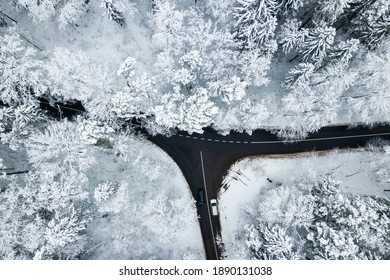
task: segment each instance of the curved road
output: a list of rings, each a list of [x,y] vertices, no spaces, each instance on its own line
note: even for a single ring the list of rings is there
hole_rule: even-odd
[[[279,139],[273,134],[265,130],[254,131],[252,135],[242,133],[232,132],[226,136],[220,135],[210,128],[206,128],[203,134],[191,134],[181,131],[170,137],[160,136],[150,136],[142,127],[137,130],[168,153],[178,165],[182,171],[191,189],[193,196],[197,197],[198,188],[205,189],[206,204],[197,207],[200,226],[206,253],[207,259],[219,259],[221,255],[221,249],[217,246],[215,239],[220,233],[220,225],[218,217],[211,217],[209,200],[217,197],[224,176],[231,165],[241,158],[253,155],[281,154],[296,153],[310,151],[328,150],[336,148],[352,148],[365,146],[369,140],[378,137],[390,140],[390,125],[384,125],[371,128],[363,126],[351,128],[344,126],[325,127],[303,140],[287,143]],[[70,118],[77,114],[85,112],[85,110],[80,102],[72,104],[65,104],[57,103],[53,108],[46,100],[41,99],[41,108],[58,117],[64,116]]]
[[[390,140],[390,126],[378,126],[374,128],[361,127],[349,128],[345,126],[336,126],[332,127],[325,127],[303,140],[287,143],[279,139],[274,135],[264,130],[257,130],[251,135],[233,132],[226,136],[220,135],[208,127],[203,134],[191,134],[180,131],[175,135],[170,137],[146,135],[148,139],[166,151],[175,161],[182,171],[188,183],[195,199],[199,188],[205,189],[206,197],[205,205],[197,206],[200,226],[205,248],[207,259],[219,259],[221,255],[221,249],[216,245],[215,240],[220,233],[220,225],[218,217],[211,217],[209,200],[217,197],[224,176],[231,165],[241,158],[253,155],[283,154],[334,149],[335,148],[351,148],[365,146],[370,139],[378,137]]]

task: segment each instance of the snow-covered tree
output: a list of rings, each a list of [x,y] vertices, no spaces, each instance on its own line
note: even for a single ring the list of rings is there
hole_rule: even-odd
[[[19,147],[22,142],[22,139],[28,136],[28,135],[33,129],[32,124],[36,123],[42,120],[43,116],[37,107],[39,106],[35,103],[25,103],[27,104],[22,104],[16,107],[4,107],[0,109],[0,137],[3,144],[7,143],[11,149],[15,150]]]
[[[85,8],[89,1],[79,0],[80,1],[74,0],[38,0],[40,1],[32,0],[17,0],[13,2],[15,2],[19,8],[27,9],[30,15],[36,24],[48,23],[53,17],[58,15],[58,22],[60,23],[60,27],[63,28],[69,24],[76,24],[76,23],[80,16],[85,10]]]
[[[337,45],[330,49],[330,53],[329,56],[330,58],[335,59],[342,63],[348,63],[357,52],[359,49],[359,44],[360,46],[359,40],[355,39],[348,39],[350,40],[340,42]]]
[[[161,192],[152,199],[146,202],[142,209],[142,213],[145,215],[143,221],[144,225],[152,232],[156,234],[160,241],[164,243],[170,242],[171,238],[175,238],[182,230],[193,223],[194,209],[191,204],[187,203],[185,199],[181,198],[170,199],[169,194]]]
[[[377,21],[370,24],[362,31],[361,38],[364,43],[371,49],[374,49],[381,45],[384,41],[388,39],[390,35],[390,12],[389,10],[389,15],[385,15],[378,19]]]
[[[353,112],[359,116],[364,122],[369,123],[377,121],[389,121],[390,97],[388,90],[389,84],[389,71],[390,52],[389,54],[390,44],[387,44],[383,46],[381,53],[371,52],[368,53],[358,68],[358,78],[354,93],[349,99],[348,102],[353,109]]]
[[[277,25],[277,20],[276,16],[278,3],[274,0],[237,0],[237,6],[235,7],[234,14],[235,21],[234,31],[235,37],[242,42],[244,47],[250,49],[256,48],[266,43],[274,37],[274,32]]]
[[[2,11],[3,10],[1,4],[0,6],[0,27],[6,27],[7,25],[7,21],[6,23],[5,17]]]
[[[342,231],[338,231],[328,226],[324,221],[320,223],[316,223],[314,230],[311,231],[307,237],[312,247],[311,252],[315,259],[337,260],[338,259],[350,260],[357,259],[358,250],[358,246],[354,242],[353,236],[349,233]]]
[[[102,0],[100,5],[106,9],[105,13],[107,16],[109,18],[116,22],[121,26],[122,26],[125,24],[125,20],[123,15],[115,6],[113,2],[115,2],[112,0]]]
[[[323,21],[314,27],[309,29],[304,41],[300,46],[299,51],[302,55],[303,61],[307,62],[311,62],[320,64],[327,54],[328,49],[333,45],[334,39],[336,33],[335,28],[327,26]]]
[[[306,4],[307,1],[305,0],[278,0],[279,4],[279,7],[287,11],[291,11],[291,10],[295,12],[296,11],[301,7]]]
[[[69,210],[69,214],[65,216],[60,215],[56,214],[53,219],[49,222],[45,231],[45,239],[47,242],[45,246],[45,250],[49,255],[53,255],[58,258],[62,257],[62,252],[65,251],[66,253],[65,255],[67,258],[69,254],[66,251],[66,247],[72,245],[85,237],[85,231],[87,222],[78,212],[77,214],[73,208]],[[73,246],[70,251],[71,251],[71,256],[77,256],[82,249],[82,245],[80,246]]]
[[[64,28],[69,25],[73,25],[77,26],[77,22],[78,20],[85,11],[86,9],[87,1],[77,0],[67,0],[61,9],[59,9],[58,16],[59,27],[62,29],[66,29]]]
[[[183,12],[178,10],[174,2],[170,0],[158,0],[153,2],[155,2],[154,11],[152,19],[155,27],[155,31],[153,37],[154,42],[158,48],[163,49],[168,48],[169,51],[176,51],[180,51],[183,46],[181,40],[181,36],[183,32],[184,16],[185,16]],[[176,46],[175,50],[171,49],[174,44]]]
[[[246,89],[247,83],[238,77],[234,75],[229,82],[229,83],[225,84],[220,90],[222,98],[220,99],[225,102],[230,103],[234,101],[242,100],[246,93]]]
[[[0,232],[6,231],[6,235],[1,234],[0,243],[0,258],[10,259],[21,258],[31,259],[76,258],[83,249],[83,244],[73,242],[85,235],[84,229],[88,220],[89,210],[84,208],[87,204],[86,200],[88,196],[85,191],[85,177],[76,170],[67,170],[47,165],[45,169],[41,170],[32,169],[26,177],[13,177],[10,183],[0,195],[1,206]],[[8,242],[8,247],[3,246],[3,242]],[[76,228],[81,230],[72,231]]]
[[[204,132],[202,128],[209,126],[212,122],[215,115],[218,111],[218,109],[215,105],[209,98],[207,93],[205,89],[200,89],[197,93],[191,96],[182,103],[179,110],[180,122],[177,126],[179,129],[184,130],[190,133],[200,133]]]
[[[372,196],[353,196],[341,192],[339,188],[340,183],[328,178],[321,180],[313,187],[312,192],[315,197],[315,207],[313,212],[316,223],[307,236],[314,258],[329,259],[366,259],[373,255],[379,258],[388,258],[390,252],[387,245],[390,221],[388,207],[390,203],[389,199]]]
[[[99,203],[107,200],[111,197],[110,196],[114,194],[116,190],[116,186],[111,182],[107,181],[105,183],[99,184],[97,188],[95,188],[94,193],[94,199]]]
[[[112,140],[111,134],[115,132],[115,130],[107,124],[101,121],[82,118],[78,118],[78,133],[80,134],[80,138],[87,143],[97,145],[100,141],[104,140],[108,141]]]
[[[350,3],[356,2],[358,1],[352,0],[324,0],[326,1],[321,1],[318,11],[324,15],[327,20],[331,23],[335,22],[340,15],[347,9],[350,7]]]
[[[263,260],[274,259],[301,259],[304,257],[297,251],[296,244],[296,240],[288,235],[285,228],[281,227],[276,224],[272,225],[267,223],[259,222],[256,227],[253,225],[246,225],[245,230],[246,230],[245,234],[246,238],[245,242],[249,249],[250,249],[252,258],[257,259]]]
[[[85,101],[98,92],[109,92],[111,87],[111,82],[107,75],[106,71],[103,67],[93,64],[89,58],[82,52],[75,53],[63,47],[56,47],[52,55],[45,65],[50,83],[50,95],[62,101],[71,101],[76,100]]]
[[[56,6],[59,2],[59,0],[44,0],[40,1],[30,0],[17,0],[18,5],[27,9],[32,17],[36,22],[44,22],[49,20],[56,12]]]
[[[94,198],[98,207],[98,211],[104,213],[119,214],[126,206],[127,201],[129,198],[128,184],[124,182],[117,183],[115,182],[106,181],[96,187],[94,191]]]
[[[262,125],[266,119],[270,116],[270,112],[264,102],[251,102],[251,101],[247,99],[242,102],[240,107],[240,111],[242,128],[246,130],[246,132],[250,134],[255,130],[262,126]]]
[[[136,63],[136,62],[135,58],[129,56],[126,59],[121,65],[117,72],[118,76],[122,76],[126,79],[132,78],[135,74],[134,66]]]
[[[269,81],[269,77],[267,75],[270,67],[271,61],[271,57],[263,55],[257,50],[248,50],[242,52],[240,58],[239,56],[239,61],[241,65],[241,70],[243,77],[244,81],[249,85],[258,86],[266,85]]]
[[[32,48],[25,45],[20,36],[14,28],[11,28],[9,33],[0,36],[0,100],[4,103],[11,105],[14,105],[22,103],[27,99],[32,99],[31,95],[39,96],[45,93],[47,89],[41,63],[38,58],[36,51]]]
[[[278,33],[278,41],[279,43],[282,47],[283,52],[288,53],[294,50],[303,43],[305,39],[308,35],[308,30],[304,28],[299,28],[302,24],[301,22],[296,19],[289,19],[281,26],[281,30]]]
[[[261,200],[259,205],[260,219],[273,224],[276,223],[280,223],[287,227],[297,227],[308,228],[311,224],[313,220],[314,199],[297,186],[282,186],[275,189],[268,191],[266,196]]]
[[[315,69],[315,65],[311,63],[299,63],[299,64],[290,70],[287,75],[284,81],[284,86],[287,88],[292,88],[296,86],[307,84],[309,81],[310,77],[313,73]]]
[[[49,162],[60,165],[79,168],[81,170],[86,170],[91,164],[94,161],[88,151],[87,144],[79,136],[77,124],[65,120],[63,121],[50,123],[44,131],[31,134],[27,143],[27,149],[29,158],[31,163],[37,166],[44,162]]]

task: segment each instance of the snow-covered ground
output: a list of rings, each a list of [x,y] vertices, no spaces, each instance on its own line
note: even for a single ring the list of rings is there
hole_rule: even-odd
[[[238,231],[242,230],[247,222],[244,216],[244,211],[257,200],[260,194],[281,185],[287,186],[311,180],[319,177],[328,175],[337,181],[342,182],[341,187],[342,192],[358,195],[372,195],[389,197],[389,192],[385,192],[383,185],[377,182],[378,177],[375,172],[377,165],[377,161],[383,154],[362,150],[336,150],[328,152],[315,152],[281,156],[256,157],[246,158],[234,164],[230,169],[223,182],[223,187],[219,196],[220,219],[222,228],[222,239],[225,245],[226,255],[233,254],[236,259],[238,251],[239,256],[245,257],[245,244],[242,240],[243,236],[237,235]]]
[[[101,150],[96,153],[97,163],[89,172],[90,185],[95,187],[106,181],[121,183],[125,186],[125,198],[111,201],[115,204],[106,206],[102,213],[92,224],[89,230],[93,243],[92,248],[97,245],[88,257],[92,259],[143,259],[147,258],[168,259],[201,259],[205,258],[200,230],[197,218],[195,202],[184,178],[178,167],[169,156],[159,148],[147,141],[134,140],[132,144],[132,149],[127,152],[129,157],[138,156],[126,162],[113,152]],[[106,208],[109,212],[117,212],[112,216],[104,216]]]

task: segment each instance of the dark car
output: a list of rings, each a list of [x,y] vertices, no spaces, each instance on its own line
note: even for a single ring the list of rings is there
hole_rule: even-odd
[[[197,200],[197,204],[200,205],[204,205],[205,201],[204,196],[204,189],[199,189],[198,191]]]

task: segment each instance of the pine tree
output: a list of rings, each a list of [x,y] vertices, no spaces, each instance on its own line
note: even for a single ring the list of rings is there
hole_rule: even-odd
[[[375,121],[389,121],[390,117],[387,112],[390,110],[390,97],[388,93],[389,79],[389,66],[390,56],[389,54],[390,44],[386,43],[380,48],[381,52],[369,52],[359,65],[358,68],[358,78],[357,83],[354,88],[355,89],[354,94],[349,97],[348,102],[352,108],[354,113],[361,118],[361,120],[367,123],[371,123]]]
[[[325,17],[325,20],[331,23],[335,22],[338,18],[338,17],[344,13],[344,11],[350,7],[350,3],[357,2],[354,0],[324,0],[326,1],[321,1],[318,11]]]
[[[277,20],[276,16],[277,12],[277,1],[273,0],[237,0],[237,6],[234,11],[234,17],[236,21],[234,27],[234,33],[236,38],[243,43],[243,47],[250,49],[257,48],[269,42],[273,37],[277,24]]]
[[[363,30],[361,36],[362,41],[371,49],[375,49],[376,48],[389,37],[390,33],[390,15],[385,15],[381,17],[375,22],[367,25],[366,29]]]
[[[308,34],[305,39],[300,48],[299,51],[302,55],[303,62],[312,62],[316,64],[320,64],[327,54],[328,49],[333,45],[335,34],[335,28],[326,26],[324,22],[318,24],[314,27],[308,30]]]
[[[125,22],[125,20],[123,14],[119,11],[118,11],[113,2],[113,0],[102,0],[101,5],[101,6],[105,8],[106,10],[105,14],[111,19],[118,23],[120,26],[124,26]]]
[[[299,64],[289,71],[284,81],[284,86],[287,88],[293,88],[294,86],[306,84],[309,82],[310,77],[313,73],[315,69],[315,65],[311,63],[301,63]]]
[[[301,27],[302,23],[296,19],[288,19],[281,27],[281,31],[278,33],[279,43],[282,47],[283,52],[288,53],[289,53],[297,48],[304,42],[306,37],[308,36],[308,30],[303,28],[301,30],[300,25]]]
[[[344,63],[348,63],[356,52],[358,51],[360,43],[358,39],[348,39],[350,40],[340,42],[337,45],[330,49],[330,52],[329,57],[333,59],[335,59],[339,62]]]

